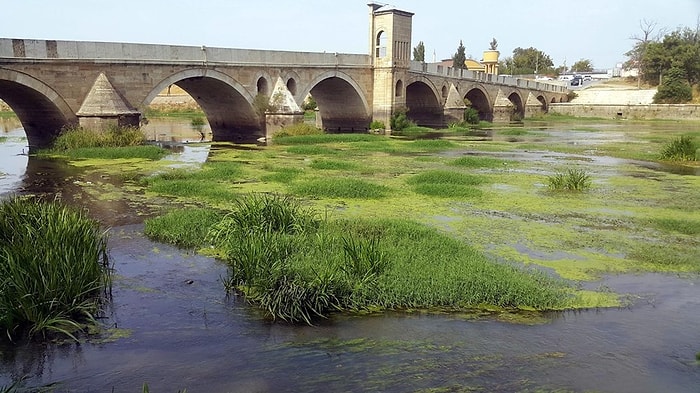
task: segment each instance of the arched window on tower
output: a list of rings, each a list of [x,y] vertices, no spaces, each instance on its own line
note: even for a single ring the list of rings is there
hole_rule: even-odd
[[[395,96],[397,97],[401,97],[403,94],[403,82],[402,80],[398,80],[396,83],[396,87]]]
[[[374,55],[378,58],[381,58],[386,57],[387,53],[387,39],[386,34],[384,31],[380,31],[377,35],[375,45],[375,50],[376,54]]]

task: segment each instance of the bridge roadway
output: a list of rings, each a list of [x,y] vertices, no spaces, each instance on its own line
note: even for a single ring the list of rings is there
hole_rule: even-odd
[[[388,81],[379,81],[382,74],[376,72],[370,55],[276,51],[143,44],[39,40],[0,38],[0,97],[15,111],[23,125],[31,147],[44,146],[51,142],[64,126],[79,124],[102,128],[105,124],[138,125],[141,115],[158,93],[174,84],[186,90],[202,108],[212,129],[214,141],[248,141],[269,135],[281,126],[304,118],[300,108],[309,93],[318,104],[320,128],[330,131],[358,131],[367,129],[371,120],[388,121],[393,112],[402,107],[408,108],[408,116],[420,125],[443,126],[462,117],[466,98],[485,120],[508,120],[512,115],[526,117],[533,113],[546,111],[550,103],[566,101],[566,88],[555,84],[491,75],[412,61],[407,69],[391,70]],[[388,105],[378,105],[373,96],[376,88],[392,89],[396,99]]]

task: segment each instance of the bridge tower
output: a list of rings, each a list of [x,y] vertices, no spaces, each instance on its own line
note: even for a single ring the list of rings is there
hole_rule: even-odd
[[[399,10],[391,6],[369,3],[370,19],[369,52],[372,60],[373,74],[373,94],[372,99],[373,119],[384,122],[388,129],[390,125],[390,118],[397,109],[406,107],[406,83],[411,57],[412,13]]]

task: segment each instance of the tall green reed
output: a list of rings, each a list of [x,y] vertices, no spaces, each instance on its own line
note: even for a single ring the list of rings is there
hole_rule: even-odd
[[[99,227],[97,222],[86,217],[81,213],[70,209],[55,202],[44,202],[31,198],[14,198],[0,203],[0,326],[10,340],[25,335],[31,337],[38,334],[59,333],[75,339],[74,333],[82,328],[85,323],[93,323],[104,293],[110,282],[110,271],[107,254],[107,236]]]

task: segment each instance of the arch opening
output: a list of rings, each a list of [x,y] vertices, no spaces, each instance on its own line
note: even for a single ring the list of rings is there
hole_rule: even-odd
[[[345,132],[364,131],[368,130],[371,118],[366,105],[359,92],[348,81],[336,76],[331,76],[320,81],[311,88],[309,93],[315,100],[317,107],[317,126],[322,129],[329,132]]]
[[[510,121],[521,121],[525,116],[525,110],[522,99],[517,92],[512,92],[508,97],[509,101],[513,104],[513,111],[510,116]]]
[[[490,105],[488,98],[482,90],[478,88],[473,88],[467,92],[464,98],[469,101],[471,107],[477,110],[479,115],[479,119],[483,121],[493,121],[493,112]]]
[[[404,90],[403,86],[403,82],[402,80],[398,80],[396,83],[395,90],[395,96],[398,97],[404,96],[403,95],[403,90]]]
[[[542,95],[538,95],[537,98],[541,105],[540,107],[543,113],[547,113],[548,111],[548,104],[546,99],[547,98]]]
[[[264,77],[260,77],[257,81],[257,93],[262,95],[269,96],[269,86],[268,82]]]
[[[297,83],[295,79],[293,78],[289,78],[286,84],[286,86],[289,91],[292,95],[292,96],[296,96],[297,92]]]
[[[204,77],[184,79],[175,83],[192,97],[202,109],[208,121],[212,131],[212,141],[252,142],[265,135],[261,119],[252,106],[245,98],[225,83],[216,79]]]
[[[387,56],[387,34],[383,31],[379,31],[377,34],[375,44],[375,57],[379,58],[383,58]]]
[[[420,81],[416,81],[408,85],[406,89],[406,98],[407,116],[419,126],[432,127],[445,127],[444,112],[443,108],[434,91],[425,83]]]
[[[0,74],[0,98],[13,110],[20,122],[26,135],[30,151],[39,148],[49,147],[53,141],[60,133],[64,127],[73,126],[78,124],[77,118],[67,105],[55,92],[39,81],[33,81],[36,86],[32,86],[12,80],[15,78],[5,78],[5,75]],[[50,99],[44,92],[50,92],[54,99]]]

